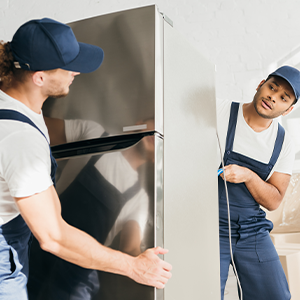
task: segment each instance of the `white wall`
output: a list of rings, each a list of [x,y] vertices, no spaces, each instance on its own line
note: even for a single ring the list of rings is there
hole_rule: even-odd
[[[294,0],[164,0],[149,1],[145,0],[13,0],[0,0],[0,38],[6,41],[11,39],[13,34],[18,27],[29,19],[47,17],[53,18],[63,22],[69,22],[93,16],[156,3],[161,11],[173,20],[175,28],[179,31],[204,55],[217,66],[217,97],[223,99],[231,99],[245,101],[251,101],[257,85],[269,72],[273,70],[272,66],[300,45],[300,27],[298,17],[300,9],[300,0]]]

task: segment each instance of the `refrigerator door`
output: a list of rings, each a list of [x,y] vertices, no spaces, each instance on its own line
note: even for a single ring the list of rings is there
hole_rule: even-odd
[[[163,36],[162,22],[163,18],[155,5],[119,12],[78,21],[69,24],[73,31],[78,41],[100,46],[104,51],[104,60],[99,69],[94,72],[77,76],[70,88],[69,95],[63,99],[48,99],[43,106],[44,116],[61,119],[80,119],[92,121],[101,124],[110,135],[123,134],[133,130],[146,131],[153,130],[147,127],[146,121],[154,118],[155,128],[157,132],[163,133],[162,115],[163,109],[162,101],[163,97],[163,66],[162,62]]]
[[[61,202],[63,218],[71,225],[88,233],[101,243],[114,249],[136,256],[148,248],[158,245],[162,246],[162,224],[156,224],[156,215],[162,216],[163,212],[157,210],[162,207],[162,179],[163,139],[156,134],[150,134],[143,137],[136,143],[126,148],[105,152],[59,159],[57,177],[57,190]],[[36,240],[34,240],[31,248],[30,273],[28,288],[30,300],[43,299],[51,300],[90,299],[123,300],[158,299],[154,288],[138,284],[127,277],[82,268],[67,262],[41,250]],[[114,137],[103,138],[105,147],[109,144],[106,140],[113,140]],[[54,150],[54,155],[63,150],[57,146]],[[162,222],[161,217],[158,222]]]

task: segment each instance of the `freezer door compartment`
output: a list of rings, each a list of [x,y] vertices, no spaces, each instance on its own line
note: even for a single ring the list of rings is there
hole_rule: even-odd
[[[68,24],[72,29],[78,41],[95,45],[101,47],[104,51],[104,59],[102,65],[94,72],[77,76],[72,84],[68,95],[63,99],[48,98],[43,107],[43,114],[48,117],[62,119],[76,119],[93,121],[102,125],[110,135],[127,134],[128,130],[151,131],[153,128],[147,128],[146,120],[154,118],[155,130],[163,134],[163,30],[163,18],[155,5],[118,12],[77,21]]]

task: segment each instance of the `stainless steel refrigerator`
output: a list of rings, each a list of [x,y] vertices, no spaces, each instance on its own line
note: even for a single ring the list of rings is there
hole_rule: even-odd
[[[76,77],[68,96],[62,99],[48,99],[43,108],[51,139],[53,153],[58,162],[57,189],[62,204],[62,216],[68,223],[85,231],[105,245],[132,255],[137,255],[149,247],[160,246],[167,248],[169,252],[164,258],[173,265],[173,276],[164,291],[138,284],[122,276],[81,268],[66,262],[40,250],[37,241],[33,243],[30,262],[29,299],[77,299],[134,300],[161,299],[173,300],[190,299],[220,299],[219,276],[218,214],[217,179],[218,155],[216,137],[215,95],[214,85],[215,67],[199,53],[173,28],[172,22],[154,5],[144,7],[95,17],[69,23],[79,41],[100,46],[104,51],[104,62],[97,71]]]

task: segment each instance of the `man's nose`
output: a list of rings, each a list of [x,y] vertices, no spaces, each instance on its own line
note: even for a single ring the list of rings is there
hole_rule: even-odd
[[[274,93],[272,93],[270,92],[268,96],[268,99],[273,102],[275,103],[275,97]]]

